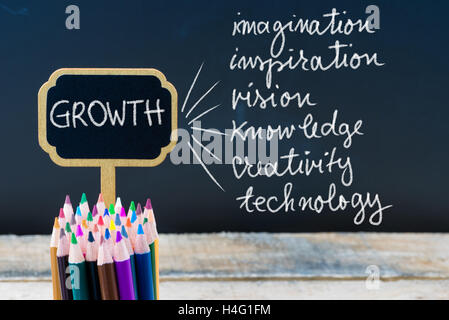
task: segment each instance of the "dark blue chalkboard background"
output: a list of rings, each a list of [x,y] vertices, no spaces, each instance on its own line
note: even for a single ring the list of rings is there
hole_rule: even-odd
[[[251,184],[262,194],[280,194],[283,184],[289,180],[295,182],[297,192],[310,195],[325,192],[330,181],[325,177],[298,177],[283,179],[235,180],[230,165],[212,165],[208,167],[226,191],[219,190],[199,165],[173,165],[169,159],[156,168],[121,168],[117,170],[117,191],[124,203],[134,200],[142,202],[151,195],[160,232],[259,231],[305,232],[311,231],[449,231],[449,147],[448,107],[449,95],[449,38],[448,1],[266,1],[0,1],[0,70],[0,134],[1,138],[0,179],[0,233],[48,233],[67,192],[75,203],[79,201],[82,192],[86,192],[91,205],[96,200],[100,187],[100,170],[95,168],[66,168],[55,165],[37,143],[37,91],[54,70],[64,67],[157,68],[177,87],[181,106],[198,67],[204,62],[204,67],[192,96],[193,102],[216,81],[222,81],[196,110],[195,115],[218,103],[223,105],[203,118],[202,126],[221,129],[229,127],[232,119],[257,123],[287,124],[300,113],[293,109],[256,111],[230,108],[232,88],[242,88],[251,79],[263,84],[263,73],[241,73],[229,71],[228,62],[236,46],[249,52],[266,51],[269,40],[235,38],[231,37],[232,23],[238,11],[248,19],[289,19],[293,13],[303,17],[318,18],[335,7],[355,17],[362,17],[368,4],[378,4],[381,15],[381,29],[372,35],[340,36],[340,41],[352,42],[360,52],[377,52],[385,64],[383,68],[361,68],[357,71],[341,70],[323,73],[306,74],[294,72],[283,73],[278,79],[285,89],[310,91],[320,103],[315,116],[326,120],[336,107],[347,122],[363,118],[365,135],[354,141],[350,153],[354,168],[354,183],[348,191],[379,193],[385,203],[395,206],[385,214],[382,226],[353,225],[353,213],[248,214],[240,210],[235,200]],[[334,38],[297,37],[288,40],[297,48],[304,47],[316,54],[322,54]],[[81,30],[65,29],[65,7],[77,3],[81,13]],[[295,145],[317,151],[327,148],[334,142],[310,143],[299,138]],[[180,118],[179,127],[188,127],[186,119]]]

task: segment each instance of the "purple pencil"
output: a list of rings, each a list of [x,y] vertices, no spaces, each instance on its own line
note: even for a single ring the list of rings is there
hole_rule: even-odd
[[[135,296],[134,292],[132,271],[129,252],[124,241],[123,240],[120,231],[117,231],[116,236],[116,243],[114,247],[114,258],[116,270],[117,283],[119,291],[120,300],[135,300]]]

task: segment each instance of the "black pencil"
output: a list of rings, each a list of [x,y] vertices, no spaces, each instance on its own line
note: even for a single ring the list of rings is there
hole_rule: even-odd
[[[88,241],[86,255],[86,262],[88,278],[89,290],[90,295],[90,299],[95,300],[101,300],[101,294],[98,273],[97,263],[98,247],[96,243],[93,235],[90,230],[88,237]]]
[[[67,283],[70,283],[70,279],[68,282],[67,279],[68,275],[66,273],[68,267],[68,263],[69,245],[64,229],[60,228],[60,234],[57,253],[57,259],[59,278],[60,283],[61,293],[62,300],[73,300],[73,296],[71,288],[67,288]]]

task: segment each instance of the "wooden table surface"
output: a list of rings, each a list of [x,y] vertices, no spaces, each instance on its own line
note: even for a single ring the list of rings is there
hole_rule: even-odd
[[[160,234],[160,253],[161,299],[449,299],[449,234],[423,234],[350,233],[280,234],[258,233],[215,233],[211,234]],[[51,299],[49,251],[49,236],[8,236],[0,236],[0,299]],[[374,276],[378,270],[379,282]]]

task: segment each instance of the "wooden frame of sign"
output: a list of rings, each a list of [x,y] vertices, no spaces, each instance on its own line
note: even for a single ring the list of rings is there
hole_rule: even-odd
[[[166,157],[169,152],[173,149],[177,142],[177,92],[175,88],[171,83],[167,81],[163,73],[155,69],[123,69],[107,68],[95,69],[66,68],[56,70],[42,86],[39,91],[38,96],[38,131],[39,143],[42,149],[48,153],[53,162],[60,166],[79,167],[101,167],[101,191],[106,203],[114,203],[115,199],[115,167],[151,167],[159,165]],[[50,89],[55,86],[58,78],[64,75],[106,75],[119,76],[123,75],[130,76],[153,76],[158,78],[161,82],[161,86],[169,91],[171,95],[171,136],[168,144],[162,147],[158,156],[152,159],[108,159],[64,158],[59,155],[55,147],[48,142],[47,137],[47,94]]]

